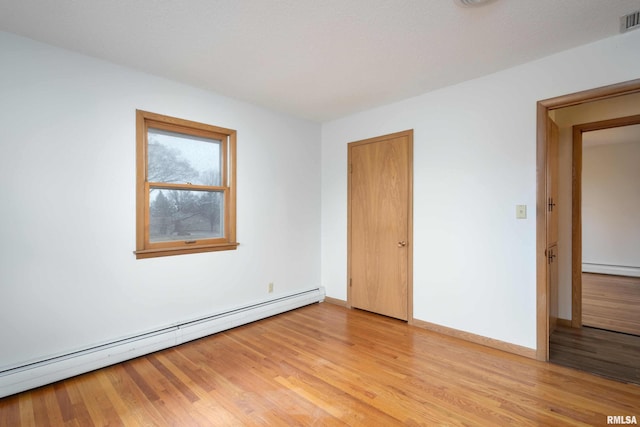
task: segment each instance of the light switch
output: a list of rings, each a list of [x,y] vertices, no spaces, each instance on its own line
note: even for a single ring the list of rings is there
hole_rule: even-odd
[[[527,216],[526,211],[526,205],[516,205],[516,218],[519,219],[526,219]]]

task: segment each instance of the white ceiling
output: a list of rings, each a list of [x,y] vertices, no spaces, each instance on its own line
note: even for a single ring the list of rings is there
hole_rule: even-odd
[[[316,121],[325,121],[484,75],[619,33],[619,17],[640,8],[640,0],[496,0],[482,7],[461,8],[451,0],[21,0],[0,0],[0,29],[214,91],[218,93]]]

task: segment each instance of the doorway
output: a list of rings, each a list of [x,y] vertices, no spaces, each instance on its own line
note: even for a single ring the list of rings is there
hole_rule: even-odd
[[[640,125],[640,115],[633,115],[606,120],[584,123],[573,126],[572,166],[573,170],[572,184],[573,204],[571,221],[573,225],[572,238],[572,253],[571,268],[572,272],[571,293],[571,327],[578,328],[582,326],[584,317],[583,306],[583,279],[587,277],[589,281],[589,292],[597,291],[598,288],[605,289],[594,276],[585,276],[584,272],[589,271],[590,267],[585,269],[583,229],[583,195],[584,191],[583,182],[583,147],[585,141],[600,138],[607,137],[609,141],[625,137],[616,135],[624,135],[624,129],[628,130],[637,128],[633,125]],[[621,217],[636,217],[635,213],[629,212]],[[636,332],[634,328],[627,330],[623,328],[617,332]],[[594,273],[605,273],[606,271],[595,269]],[[620,203],[613,202],[609,205],[620,205]],[[614,192],[609,188],[610,198]],[[594,326],[603,326],[598,321]],[[632,188],[638,185],[629,183]],[[617,132],[604,133],[605,130]],[[615,331],[615,328],[608,328]],[[618,216],[618,220],[622,219]]]
[[[413,130],[396,133],[354,142],[348,144],[348,290],[347,306],[373,312],[412,323],[412,261],[413,255],[412,194]]]
[[[549,154],[547,150],[548,120],[550,111],[603,99],[640,92],[640,79],[632,81],[544,100],[538,102],[537,117],[537,205],[536,228],[537,312],[537,348],[536,355],[537,359],[547,361],[549,357],[550,301],[549,267],[547,250],[548,246],[547,237],[548,230],[547,215],[548,204],[547,179],[547,170],[549,159]],[[575,294],[571,298],[576,299]]]
[[[554,110],[554,117],[560,125],[565,176],[559,204],[564,211],[564,262],[563,301],[559,326],[554,332],[550,332],[548,361],[624,382],[640,384],[640,360],[637,356],[640,351],[640,277],[626,277],[637,275],[640,269],[640,225],[636,213],[640,208],[639,177],[640,145],[640,115],[640,94],[631,94]]]

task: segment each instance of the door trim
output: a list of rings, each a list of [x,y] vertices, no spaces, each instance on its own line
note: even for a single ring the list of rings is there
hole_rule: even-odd
[[[346,306],[351,309],[351,288],[350,284],[351,270],[351,163],[352,159],[351,148],[360,145],[373,143],[400,137],[408,137],[409,142],[408,147],[408,182],[407,231],[409,238],[407,249],[408,262],[407,269],[407,321],[411,326],[414,322],[413,311],[413,248],[414,244],[413,237],[413,129],[407,130],[385,135],[352,142],[347,144],[348,151],[347,172],[348,181],[347,184],[347,196],[348,200],[347,207],[347,275],[346,279],[347,293],[347,301]]]
[[[630,81],[588,90],[539,101],[537,102],[536,169],[536,303],[536,359],[544,361],[548,361],[549,345],[548,323],[549,297],[547,277],[547,262],[545,254],[547,246],[546,236],[547,232],[546,215],[546,179],[547,155],[546,145],[547,141],[547,119],[549,111],[556,109],[608,98],[640,92],[640,79]]]
[[[574,125],[573,130],[572,142],[573,146],[572,165],[573,172],[572,175],[572,310],[571,327],[578,328],[582,326],[582,212],[581,207],[582,203],[582,167],[583,133],[593,131],[640,124],[640,115],[634,115]]]

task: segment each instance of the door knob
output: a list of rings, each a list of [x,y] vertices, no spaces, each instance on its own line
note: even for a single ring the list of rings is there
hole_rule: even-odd
[[[398,247],[405,247],[406,245],[406,241],[402,241],[398,242]]]

